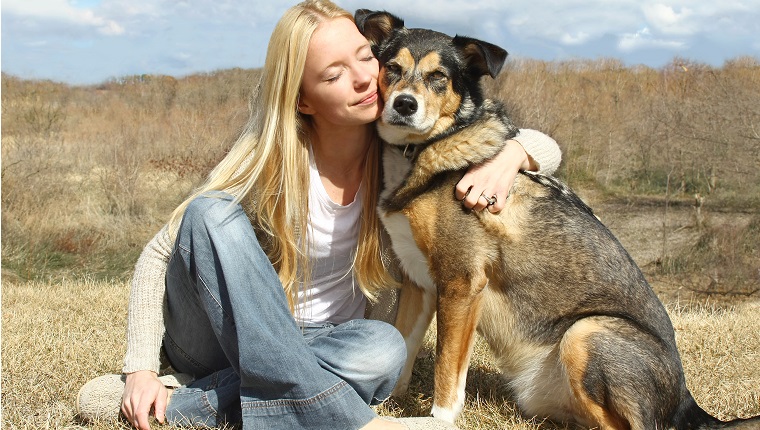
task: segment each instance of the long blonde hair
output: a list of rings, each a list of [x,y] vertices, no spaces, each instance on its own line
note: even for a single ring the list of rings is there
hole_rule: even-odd
[[[171,233],[174,238],[188,202],[207,191],[220,190],[231,194],[246,207],[262,245],[279,276],[292,311],[296,305],[299,283],[309,283],[310,274],[307,232],[308,212],[310,124],[309,117],[298,112],[297,105],[310,38],[321,22],[338,18],[354,19],[351,14],[328,0],[306,0],[285,12],[272,33],[260,81],[251,100],[251,115],[245,129],[224,159],[212,170],[205,183],[173,212],[169,224]],[[389,287],[394,281],[384,266],[381,254],[381,226],[376,211],[380,172],[380,141],[375,137],[367,155],[363,181],[366,190],[362,204],[363,220],[354,257],[354,272],[360,289],[370,299],[374,299],[378,291]]]

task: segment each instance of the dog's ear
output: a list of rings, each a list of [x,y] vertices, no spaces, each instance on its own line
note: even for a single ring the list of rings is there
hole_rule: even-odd
[[[464,56],[468,67],[480,76],[488,74],[493,78],[497,76],[504,64],[508,54],[507,51],[496,45],[473,38],[456,35],[453,40],[454,45],[460,49]]]
[[[370,42],[374,46],[380,46],[384,41],[388,39],[394,30],[400,28],[404,28],[404,22],[401,18],[384,11],[373,11],[365,9],[358,9],[354,15],[356,24],[359,30]]]

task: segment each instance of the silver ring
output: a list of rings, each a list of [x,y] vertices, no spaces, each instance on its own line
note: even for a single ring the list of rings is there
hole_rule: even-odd
[[[493,196],[489,198],[483,194],[481,194],[481,198],[482,196],[487,202],[489,207],[490,206],[494,205],[497,201],[497,199],[496,195]]]
[[[470,187],[470,189],[469,187],[461,200],[462,201],[463,201],[467,198],[470,193],[472,189],[472,187]]]

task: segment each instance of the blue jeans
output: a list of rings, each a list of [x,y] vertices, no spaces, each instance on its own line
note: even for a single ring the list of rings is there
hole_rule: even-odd
[[[299,327],[289,310],[285,294],[276,272],[260,246],[250,222],[240,205],[232,205],[230,195],[222,193],[197,197],[187,207],[167,270],[164,348],[173,367],[181,372],[196,375],[196,381],[174,391],[166,412],[168,422],[177,425],[197,425],[214,427],[222,423],[243,422],[243,429],[358,429],[377,416],[368,405],[379,403],[390,395],[406,358],[405,344],[399,332],[387,323],[371,320],[355,320],[335,326]]]

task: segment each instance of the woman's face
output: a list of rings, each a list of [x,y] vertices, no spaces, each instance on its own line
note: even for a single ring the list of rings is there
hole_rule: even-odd
[[[340,126],[368,124],[378,118],[383,109],[377,93],[378,63],[371,51],[370,45],[351,20],[344,18],[339,18],[321,23],[311,38],[308,49],[299,103],[299,111],[312,116],[317,124],[340,125]]]

